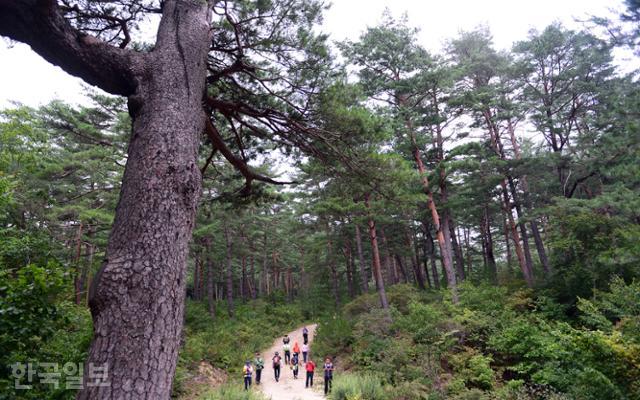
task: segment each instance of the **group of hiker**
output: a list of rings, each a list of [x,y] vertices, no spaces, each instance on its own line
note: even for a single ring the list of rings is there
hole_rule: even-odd
[[[303,336],[303,343],[300,347],[297,340],[291,348],[291,340],[287,334],[282,338],[284,358],[284,364],[289,366],[293,373],[294,379],[298,379],[299,368],[301,363],[299,358],[301,352],[306,373],[305,388],[312,387],[316,364],[311,358],[309,350],[308,336],[309,332],[306,326],[302,330]],[[256,385],[260,385],[262,370],[264,369],[265,363],[261,355],[257,352],[253,361],[247,360],[243,368],[245,390],[249,389],[252,383],[252,377],[255,370],[255,379]],[[324,377],[324,391],[325,395],[331,390],[334,367],[331,358],[327,357],[323,365]],[[277,350],[272,358],[272,366],[276,382],[279,382],[282,360],[280,354]]]

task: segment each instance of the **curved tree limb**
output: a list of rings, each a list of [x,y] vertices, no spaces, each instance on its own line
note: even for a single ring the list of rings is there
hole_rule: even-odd
[[[63,16],[56,0],[0,0],[0,35],[29,45],[37,53],[49,62],[60,67],[67,72],[112,94],[127,96],[135,92],[136,82],[134,71],[143,67],[143,56],[138,53],[114,47],[101,40],[73,28]]]
[[[250,195],[251,189],[251,185],[254,180],[277,185],[285,185],[298,183],[294,181],[282,182],[284,181],[277,181],[269,177],[257,173],[250,168],[243,160],[238,157],[228,148],[219,132],[208,117],[205,122],[207,135],[211,141],[214,148],[216,149],[242,174],[246,181],[245,187],[241,193],[244,196]]]

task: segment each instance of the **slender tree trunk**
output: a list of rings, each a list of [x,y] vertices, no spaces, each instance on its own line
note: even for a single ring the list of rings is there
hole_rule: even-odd
[[[483,216],[483,228],[486,259],[487,266],[491,280],[495,283],[497,283],[497,270],[496,263],[493,250],[494,248],[492,235],[491,230],[491,221],[488,208],[489,207],[485,206]]]
[[[300,278],[301,284],[300,284],[302,292],[302,293],[307,294],[308,292],[309,287],[308,283],[308,279],[305,266],[305,252],[304,247],[300,247]]]
[[[195,300],[199,300],[199,290],[200,280],[199,271],[200,257],[198,253],[196,252],[194,259],[194,280],[193,299]]]
[[[227,225],[225,221],[224,228],[224,232],[226,247],[226,287],[227,309],[229,317],[233,318],[234,316],[233,282],[232,250],[233,245],[231,235]]]
[[[268,281],[269,283],[268,272],[268,252],[267,239],[266,228],[263,234],[263,242],[264,246],[263,251],[263,261],[261,273],[261,282],[260,289],[261,293],[260,294],[264,296],[269,294]]]
[[[95,246],[89,242],[92,237],[94,232],[94,228],[89,225],[87,231],[87,237],[89,241],[85,245],[85,250],[87,258],[82,264],[82,269],[81,269],[79,286],[80,290],[81,304],[85,304],[88,300],[88,292],[87,287],[89,272],[92,267],[95,251]]]
[[[82,297],[83,283],[81,278],[82,274],[83,266],[81,260],[82,246],[83,224],[81,221],[78,225],[78,228],[76,238],[76,250],[74,258],[74,263],[76,266],[76,270],[74,282],[75,296],[75,303],[78,305],[82,304]]]
[[[506,250],[507,270],[512,274],[513,256],[511,246],[509,238],[509,231],[507,218],[506,214],[504,210],[502,210],[504,239],[505,241]]]
[[[424,245],[428,247],[427,251],[429,255],[432,273],[434,285],[437,290],[441,288],[439,274],[437,268],[435,249],[434,240],[428,225],[427,223],[423,222],[424,230],[426,238]]]
[[[457,284],[454,270],[450,245],[450,241],[446,240],[445,230],[441,223],[440,216],[435,204],[433,194],[430,188],[426,170],[422,161],[415,137],[415,133],[412,131],[410,132],[413,149],[413,155],[421,177],[423,189],[427,197],[428,207],[431,212],[432,221],[435,227],[437,240],[439,244],[445,273],[447,277],[448,287],[452,294],[452,300],[454,304],[458,304]]]
[[[250,267],[249,269],[251,276],[251,288],[250,286],[251,294],[251,298],[254,300],[258,298],[258,291],[256,285],[256,262],[255,258],[253,254],[255,253],[253,247],[251,250],[251,255],[249,258],[249,263]]]
[[[347,283],[348,293],[349,296],[352,300],[355,296],[356,292],[354,280],[354,273],[352,252],[350,240],[346,236],[344,243],[344,249],[343,251],[346,262],[345,266],[346,266]]]
[[[241,274],[240,291],[240,295],[243,302],[246,302],[247,299],[248,289],[247,268],[246,263],[246,257],[244,254],[241,258]]]
[[[201,174],[197,164],[199,143],[206,124],[201,102],[205,85],[207,53],[210,45],[210,12],[206,1],[165,1],[156,44],[151,52],[144,54],[145,65],[139,72],[135,94],[129,97],[129,110],[132,117],[132,131],[120,196],[103,265],[96,275],[91,288],[90,305],[94,323],[94,333],[86,365],[108,366],[109,387],[89,386],[90,374],[85,374],[84,388],[77,395],[77,399],[123,399],[127,398],[165,400],[170,398],[182,332],[188,248],[201,189]]]
[[[362,239],[360,229],[357,223],[354,223],[355,228],[356,242],[359,264],[359,269],[361,281],[361,288],[363,293],[367,293],[369,289],[368,284],[368,276],[365,270],[365,262],[363,252],[362,243]]]
[[[399,254],[395,254],[396,265],[398,266],[400,273],[402,276],[402,283],[406,283],[405,284],[409,283],[408,277],[404,263],[402,258]]]
[[[206,266],[207,264],[207,272],[206,276],[207,286],[207,292],[208,310],[211,318],[215,318],[216,310],[216,305],[214,293],[214,274],[215,270],[213,261],[211,257],[207,257]]]
[[[530,271],[528,268],[523,249],[521,245],[517,227],[510,209],[510,202],[504,178],[501,182],[503,197],[503,205],[510,227],[515,250],[524,279],[529,287],[533,287],[533,278]]]
[[[372,248],[373,268],[374,276],[380,300],[381,306],[383,309],[388,310],[389,306],[386,294],[383,277],[382,278],[380,259],[375,222],[370,213],[369,194],[365,194],[364,201],[365,206],[369,212],[368,219],[369,234]]]
[[[329,268],[331,280],[331,287],[334,300],[334,304],[336,309],[338,309],[340,304],[339,287],[337,268],[333,251],[333,243],[331,237],[331,232],[329,223],[327,221],[325,226],[327,238],[327,256],[326,261]]]
[[[449,221],[448,226],[450,233],[451,242],[453,250],[453,254],[455,255],[455,261],[456,269],[458,277],[461,281],[466,278],[464,268],[464,263],[461,249],[458,242],[455,230],[455,225],[451,217],[450,213],[447,213],[447,218]]]
[[[411,262],[416,282],[420,290],[425,290],[425,284],[424,279],[418,259],[416,248],[412,239],[412,234],[408,231],[406,231],[406,243],[410,251]]]
[[[523,243],[523,247],[527,269],[531,274],[533,270],[533,263],[529,245],[528,234],[526,227],[526,224],[522,221],[524,217],[520,203],[518,198],[517,191],[513,178],[509,175],[507,175],[507,179],[509,184],[509,187],[513,201],[513,206],[516,211],[516,215],[518,219],[518,225]]]
[[[431,279],[429,275],[429,255],[427,249],[427,245],[423,244],[422,248],[423,254],[422,263],[423,261],[424,276],[427,284],[429,288],[432,288],[433,286]]]
[[[472,273],[472,250],[470,242],[470,229],[469,227],[465,227],[464,229],[463,227],[463,234],[465,243],[466,251],[466,258],[467,272],[470,277]]]
[[[384,264],[388,283],[393,284],[397,283],[396,281],[392,263],[392,257],[391,253],[386,237],[384,230],[381,226],[378,230],[379,230],[379,234],[381,241],[380,245],[385,249],[384,256]]]
[[[536,220],[532,220],[530,223],[533,236],[536,247],[536,249],[546,277],[549,277],[551,273],[551,268],[550,263],[547,256],[543,240],[539,231],[538,224]]]
[[[541,235],[540,235],[537,223],[535,219],[533,219],[530,224],[536,247],[539,258],[546,276],[550,275],[550,266],[549,262]],[[520,147],[515,135],[514,125],[510,119],[508,122],[508,129],[514,153],[516,159],[520,160],[522,157]],[[523,192],[524,204],[526,208],[531,210],[532,208],[528,183],[527,176],[523,175],[520,180]]]

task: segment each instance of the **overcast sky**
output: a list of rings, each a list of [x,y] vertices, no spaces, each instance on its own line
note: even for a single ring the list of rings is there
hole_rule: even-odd
[[[331,9],[326,13],[323,30],[331,35],[334,40],[357,39],[364,29],[379,22],[385,8],[389,8],[394,16],[400,17],[406,11],[410,25],[421,28],[420,41],[428,49],[438,51],[446,39],[456,36],[460,30],[470,30],[483,23],[490,27],[496,46],[501,49],[508,49],[513,42],[524,39],[531,28],[541,29],[557,20],[572,28],[580,26],[574,19],[585,19],[592,15],[609,15],[611,9],[623,10],[622,0],[338,0],[334,0]],[[83,101],[81,80],[68,75],[59,68],[51,65],[31,51],[27,45],[15,44],[9,47],[4,40],[0,45],[0,107],[7,107],[12,100],[33,106],[46,103],[56,97],[75,104]]]

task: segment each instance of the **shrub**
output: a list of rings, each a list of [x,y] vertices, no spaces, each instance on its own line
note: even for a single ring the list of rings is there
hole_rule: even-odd
[[[202,400],[266,400],[266,398],[259,392],[251,390],[245,391],[243,386],[238,384],[234,385],[232,384],[228,384],[220,387],[208,393],[204,396]]]
[[[385,392],[379,378],[373,375],[366,375],[351,374],[347,375],[340,375],[334,379],[332,391],[328,398],[331,400],[386,400],[389,398]]]

